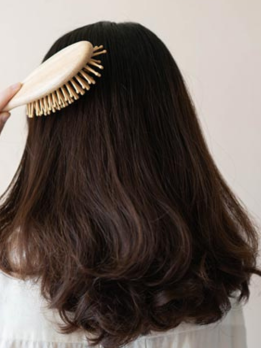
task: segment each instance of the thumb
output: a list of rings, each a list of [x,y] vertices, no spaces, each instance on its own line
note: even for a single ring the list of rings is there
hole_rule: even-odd
[[[0,92],[0,113],[8,103],[11,100],[21,87],[22,85],[23,84],[19,82],[15,84],[10,86],[7,88],[1,91]]]

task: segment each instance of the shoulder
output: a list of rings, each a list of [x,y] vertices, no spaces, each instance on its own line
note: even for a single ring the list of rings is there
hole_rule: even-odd
[[[174,348],[202,348],[203,344],[205,348],[218,348],[222,347],[231,348],[235,347],[240,348],[247,348],[246,331],[243,310],[243,304],[237,302],[235,298],[230,298],[231,308],[223,317],[220,321],[205,325],[199,325],[186,323],[182,323],[177,327],[165,332],[159,332],[153,331],[148,335],[144,336],[140,336],[138,340],[146,340],[146,347],[151,348],[163,347]],[[134,344],[132,348],[136,348]]]

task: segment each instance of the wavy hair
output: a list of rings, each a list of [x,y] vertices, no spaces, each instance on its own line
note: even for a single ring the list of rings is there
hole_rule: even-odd
[[[29,118],[27,140],[20,164],[9,186],[1,197],[0,216],[0,268],[6,273],[39,282],[42,296],[48,301],[49,308],[57,309],[64,323],[59,330],[65,334],[79,329],[92,334],[91,345],[100,344],[107,348],[118,347],[152,331],[164,331],[174,328],[183,321],[203,325],[220,320],[231,308],[230,297],[236,297],[238,302],[250,299],[249,283],[252,274],[261,274],[257,264],[258,248],[258,228],[243,203],[231,190],[215,164],[205,141],[190,94],[175,60],[163,42],[151,31],[139,23],[100,21],[71,31],[60,37],[50,48],[43,61],[70,44],[86,39],[94,45],[103,45],[108,52],[101,57],[104,69],[96,84],[77,101],[53,115]]]

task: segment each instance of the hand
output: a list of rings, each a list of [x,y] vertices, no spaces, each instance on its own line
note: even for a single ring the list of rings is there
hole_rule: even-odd
[[[2,131],[6,121],[10,116],[10,112],[8,111],[2,111],[4,108],[16,93],[18,92],[22,85],[23,84],[19,82],[11,86],[2,91],[0,91],[0,135]]]

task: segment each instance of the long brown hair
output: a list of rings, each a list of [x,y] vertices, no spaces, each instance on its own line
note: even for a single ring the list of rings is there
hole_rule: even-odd
[[[104,69],[96,84],[77,101],[53,115],[28,119],[28,136],[21,162],[11,183],[1,198],[0,217],[0,269],[11,275],[15,272],[23,279],[30,278],[40,282],[42,295],[48,300],[49,306],[58,310],[65,323],[60,332],[69,333],[80,328],[93,335],[92,345],[100,343],[107,348],[118,347],[152,331],[165,331],[185,322],[204,324],[219,321],[231,307],[229,298],[235,295],[238,301],[248,300],[250,278],[253,273],[261,275],[256,263],[258,252],[257,226],[244,205],[228,186],[211,157],[197,118],[196,111],[178,66],[164,43],[151,31],[138,23],[101,21],[74,30],[60,37],[49,50],[44,60],[70,44],[82,40],[88,40],[94,45],[103,45],[108,52],[101,58]]]

